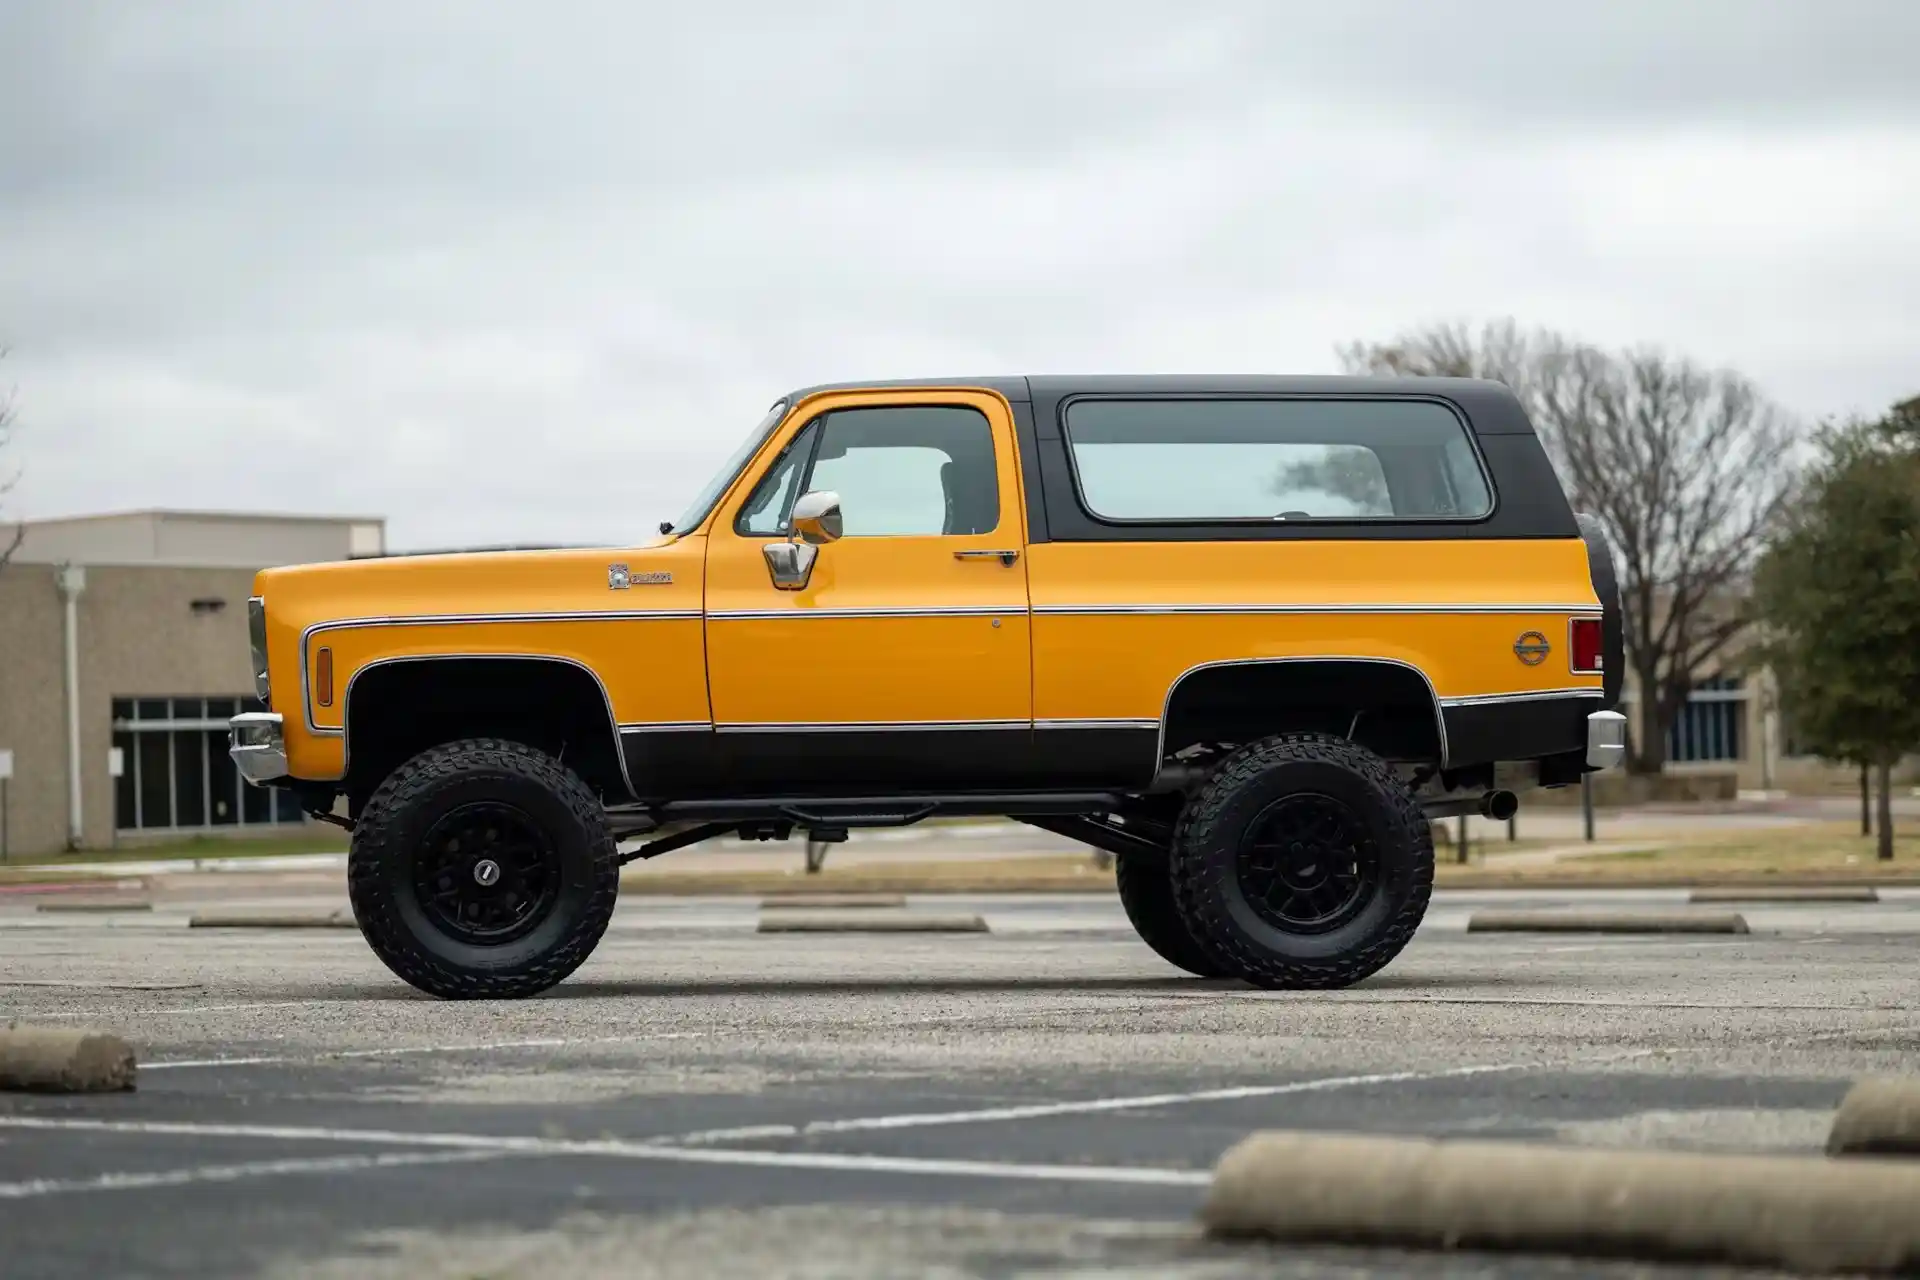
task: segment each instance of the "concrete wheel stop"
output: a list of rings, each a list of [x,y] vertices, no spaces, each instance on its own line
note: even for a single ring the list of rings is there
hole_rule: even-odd
[[[1843,1100],[1836,1113],[1826,1150],[1830,1156],[1896,1155],[1920,1157],[1920,1078],[1870,1078],[1856,1083]],[[1920,1202],[1915,1203],[1915,1212],[1920,1214]]]
[[[1881,900],[1875,886],[1757,886],[1712,886],[1697,888],[1690,893],[1689,901],[1698,904],[1733,903],[1873,903]]]
[[[1920,1164],[1902,1161],[1563,1149],[1523,1144],[1268,1132],[1255,1134],[1229,1150],[1220,1161],[1201,1219],[1210,1235],[1444,1250],[1469,1249],[1772,1267],[1807,1273],[1890,1274],[1920,1269]]]
[[[135,1087],[136,1055],[126,1041],[112,1034],[75,1028],[46,1028],[10,1023],[0,1028],[0,1091],[56,1093],[99,1093],[132,1091]]]
[[[101,896],[77,897],[66,898],[50,898],[35,903],[36,912],[44,914],[87,914],[100,913],[143,912],[152,911],[152,900],[142,897],[105,897]]]
[[[808,910],[780,909],[762,912],[756,930],[761,933],[984,933],[989,929],[981,915],[945,914],[861,907],[847,910]]]
[[[329,910],[271,910],[213,909],[193,913],[188,922],[190,928],[240,928],[263,929],[334,928],[352,929],[358,926],[349,907]]]
[[[1735,913],[1711,913],[1687,911],[1582,911],[1578,912],[1556,911],[1501,910],[1476,912],[1468,919],[1467,932],[1487,932],[1639,934],[1746,934],[1750,931],[1744,917]]]

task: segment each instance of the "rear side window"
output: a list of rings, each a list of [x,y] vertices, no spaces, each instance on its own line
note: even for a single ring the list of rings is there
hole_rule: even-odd
[[[1491,514],[1494,498],[1462,419],[1441,403],[1418,400],[1361,400],[1083,399],[1067,405],[1065,433],[1083,500],[1091,514],[1110,521],[1475,520]]]

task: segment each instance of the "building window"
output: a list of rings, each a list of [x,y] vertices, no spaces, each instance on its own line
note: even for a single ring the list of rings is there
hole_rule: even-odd
[[[246,785],[229,758],[229,718],[246,706],[257,705],[252,699],[238,696],[223,698],[175,698],[115,699],[112,704],[113,746],[122,752],[123,772],[116,781],[115,828],[127,832],[218,830],[233,827],[297,825],[305,821],[295,794]]]
[[[1747,692],[1740,677],[1716,676],[1697,683],[1669,731],[1667,748],[1669,760],[1676,763],[1734,761],[1741,759],[1746,713]]]

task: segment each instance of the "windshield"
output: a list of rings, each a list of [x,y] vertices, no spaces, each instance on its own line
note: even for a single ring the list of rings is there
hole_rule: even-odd
[[[684,536],[704,521],[753,455],[764,443],[785,416],[788,406],[784,399],[774,406],[702,489],[685,513],[672,525],[671,533]]]

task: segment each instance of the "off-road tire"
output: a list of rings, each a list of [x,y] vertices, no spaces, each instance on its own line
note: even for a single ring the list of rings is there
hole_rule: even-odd
[[[1190,974],[1205,978],[1221,977],[1223,971],[1194,941],[1176,907],[1168,858],[1145,853],[1124,853],[1116,856],[1115,873],[1119,896],[1128,918],[1145,944],[1164,960]]]
[[[357,817],[349,854],[348,887],[355,919],[372,950],[395,974],[425,993],[448,999],[523,998],[559,984],[587,959],[606,930],[618,893],[619,865],[616,846],[598,798],[573,771],[542,751],[511,741],[473,738],[432,748],[404,763],[381,783]],[[466,804],[502,802],[516,806],[551,843],[554,890],[552,902],[526,934],[497,945],[476,945],[437,926],[414,885],[414,863],[433,824]]]
[[[1225,974],[1272,989],[1322,989],[1348,986],[1375,973],[1397,956],[1420,925],[1432,892],[1434,856],[1430,826],[1410,789],[1383,759],[1345,739],[1321,734],[1288,734],[1253,743],[1226,757],[1188,801],[1176,826],[1171,854],[1171,877],[1177,909],[1197,947]],[[1325,932],[1292,932],[1263,917],[1241,885],[1240,845],[1255,820],[1273,804],[1290,797],[1325,797],[1349,810],[1362,859],[1370,857],[1376,870],[1370,886],[1355,894],[1354,916]]]

